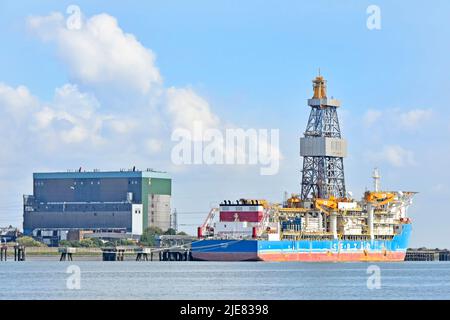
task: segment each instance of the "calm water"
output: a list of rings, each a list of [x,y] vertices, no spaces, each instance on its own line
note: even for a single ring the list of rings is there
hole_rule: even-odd
[[[381,274],[381,289],[367,289],[367,267],[371,264],[361,263],[272,263],[250,262],[223,263],[217,262],[139,262],[131,261],[117,262],[83,261],[64,262],[54,261],[35,261],[17,262],[0,262],[0,299],[450,299],[450,263],[438,262],[379,263]],[[81,271],[81,288],[77,290],[66,289],[67,278],[71,275],[65,272],[70,265],[78,265]]]

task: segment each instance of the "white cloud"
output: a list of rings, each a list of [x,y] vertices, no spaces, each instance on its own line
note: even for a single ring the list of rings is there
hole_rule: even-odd
[[[195,122],[201,123],[203,129],[217,128],[220,122],[218,117],[213,114],[207,101],[195,93],[192,89],[186,88],[179,89],[172,87],[167,90],[167,110],[171,117],[173,126],[175,128],[186,129],[193,131]]]
[[[417,108],[415,109],[407,110],[407,111],[399,109],[392,109],[384,111],[371,109],[367,110],[363,117],[363,122],[366,127],[370,127],[376,123],[379,126],[383,126],[383,124],[389,127],[398,128],[409,131],[417,129],[421,126],[426,124],[426,122],[432,118],[433,113],[431,109],[423,109]],[[382,122],[379,120],[383,120]]]
[[[363,121],[365,125],[369,127],[379,120],[382,115],[382,112],[378,110],[375,110],[369,109],[365,114],[363,118]]]
[[[29,180],[29,172],[37,170],[59,170],[81,165],[85,167],[118,168],[132,164],[145,168],[150,164],[156,168],[166,169],[171,166],[170,159],[171,131],[178,128],[192,129],[193,121],[200,121],[205,129],[215,128],[224,131],[226,126],[213,111],[210,103],[191,88],[165,88],[159,71],[155,64],[155,55],[150,49],[146,48],[132,35],[122,31],[114,17],[102,14],[85,19],[82,29],[69,31],[65,25],[64,16],[58,12],[45,16],[34,16],[27,20],[29,28],[41,41],[55,43],[61,60],[68,69],[71,79],[70,83],[55,88],[53,98],[43,100],[34,96],[26,86],[15,87],[0,83],[0,168],[7,168],[6,172],[16,173],[19,169]],[[272,154],[279,155],[278,147],[264,145]],[[110,101],[117,102],[113,107]],[[35,75],[42,78],[46,75]]]
[[[15,119],[19,119],[27,115],[27,113],[32,112],[36,107],[38,103],[36,98],[32,96],[28,89],[24,86],[19,86],[15,88],[8,86],[0,82],[0,112],[3,111],[8,113],[14,117]]]
[[[148,152],[152,154],[157,153],[161,151],[163,146],[163,142],[159,140],[150,138],[146,141],[146,145]]]
[[[115,133],[122,134],[129,134],[133,131],[139,127],[139,122],[135,119],[126,118],[126,116],[119,118],[112,116],[110,116],[105,118],[106,123],[105,124],[106,127],[112,129]]]
[[[221,135],[226,135],[227,129],[234,130],[240,130],[235,125],[226,125],[212,112],[209,104],[206,100],[199,96],[192,90],[188,88],[179,89],[171,87],[167,91],[167,108],[172,120],[172,127],[175,129],[189,130],[190,134],[190,138],[194,141],[210,141],[204,134],[210,129],[218,129],[217,133]],[[264,150],[259,154],[263,154],[265,158],[264,161],[268,162],[275,159],[278,161],[282,159],[283,155],[279,149],[278,141],[270,141],[269,138],[262,139],[258,139],[256,135],[250,135],[246,136],[245,130],[241,129],[243,136],[247,137],[249,145],[257,145],[259,149]],[[250,156],[250,150],[247,149],[245,143],[241,146],[237,146],[236,154],[243,155],[247,160]],[[236,151],[219,146],[218,148],[220,155],[234,155]]]
[[[395,167],[413,166],[417,164],[415,160],[414,154],[413,152],[402,147],[398,145],[386,145],[379,151],[370,151],[366,154],[369,161],[376,162],[374,163],[381,162],[386,162]]]
[[[89,143],[95,145],[99,144],[102,140],[100,136],[100,130],[105,117],[95,111],[101,106],[94,96],[86,93],[80,92],[77,86],[72,84],[66,84],[61,87],[56,89],[53,101],[49,102],[45,107],[41,107],[39,111],[32,115],[33,124],[32,128],[36,137],[43,136],[49,146],[61,147],[61,143],[66,144]]]
[[[28,27],[44,41],[54,41],[58,48],[59,55],[68,67],[70,73],[74,80],[84,85],[113,87],[117,89],[134,89],[141,93],[146,93],[154,86],[162,85],[162,78],[158,69],[155,65],[155,55],[151,50],[144,47],[132,34],[124,33],[113,16],[105,14],[96,15],[86,20],[82,25],[81,29],[66,29],[64,17],[61,13],[53,13],[47,16],[33,16],[28,19]]]
[[[432,117],[432,110],[430,109],[414,109],[409,111],[401,113],[399,116],[399,120],[402,127],[408,129],[415,129],[426,122],[427,121]]]
[[[119,26],[115,18],[107,14],[101,14],[85,18],[80,29],[67,29],[64,16],[60,13],[52,13],[46,16],[32,16],[27,19],[29,29],[42,40],[56,43],[60,57],[67,67],[75,83],[79,83],[82,87],[97,93],[106,91],[111,100],[118,96],[120,91],[134,89],[127,94],[125,103],[129,103],[126,109],[129,114],[131,106],[137,109],[135,115],[139,114],[140,121],[120,120],[126,114],[123,110],[115,110],[121,115],[109,114],[110,119],[103,124],[103,129],[121,133],[140,130],[139,126],[145,125],[158,126],[153,119],[159,119],[159,123],[164,122],[164,117],[168,117],[168,122],[172,129],[181,128],[192,130],[194,121],[200,121],[205,129],[210,128],[223,128],[220,119],[211,109],[210,103],[190,88],[178,88],[172,87],[165,89],[162,84],[162,78],[158,69],[155,64],[155,55],[152,50],[145,47],[131,34],[125,33]],[[73,129],[68,136],[74,138],[68,140],[85,141],[89,136],[85,130]],[[50,121],[49,116],[57,116],[46,110],[39,114],[39,122],[41,126]],[[149,112],[149,104],[159,104],[158,108],[154,108],[146,124],[142,124],[142,115]],[[96,103],[91,102],[79,107],[77,113],[83,112],[88,114],[95,111],[90,107]],[[62,87],[60,95],[69,95],[73,87]],[[132,105],[131,101],[138,101],[139,106]],[[101,95],[96,95],[97,99],[105,97]],[[73,122],[73,118],[64,120]],[[73,115],[74,109],[68,114]],[[159,99],[165,97],[164,101]]]

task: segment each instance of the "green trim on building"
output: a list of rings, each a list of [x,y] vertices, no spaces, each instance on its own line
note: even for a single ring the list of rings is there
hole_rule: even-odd
[[[169,179],[151,178],[150,191],[151,194],[167,195],[171,195],[171,180]]]
[[[153,194],[162,195],[171,195],[171,179],[155,178],[142,178],[142,192],[141,199],[143,207],[143,228],[145,229],[149,226],[148,219],[148,209],[151,204],[149,201],[149,195]]]

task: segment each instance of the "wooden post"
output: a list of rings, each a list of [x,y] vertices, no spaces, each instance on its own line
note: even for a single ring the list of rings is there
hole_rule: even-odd
[[[14,245],[14,260],[17,261],[25,261],[25,246],[20,245],[16,245],[15,247]]]
[[[2,246],[0,251],[0,255],[1,257],[0,261],[7,261],[7,248],[9,248],[5,245],[6,246]]]

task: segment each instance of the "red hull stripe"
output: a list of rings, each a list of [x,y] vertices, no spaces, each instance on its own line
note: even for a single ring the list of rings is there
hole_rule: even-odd
[[[355,261],[403,261],[405,257],[406,253],[404,252],[390,252],[388,251],[384,253],[382,252],[370,252],[366,253],[362,252],[348,253],[333,253],[329,252],[325,253],[294,253],[290,254],[282,253],[260,253],[259,256],[261,260],[266,261],[316,261],[331,262],[348,261],[346,262]]]
[[[387,252],[357,253],[286,253],[261,253],[257,254],[252,252],[242,253],[243,252],[235,253],[200,252],[193,252],[192,255],[195,260],[216,261],[254,261],[258,260],[267,261],[276,261],[280,262],[287,261],[314,262],[343,262],[376,261],[383,261],[387,262],[404,261],[406,252]]]

